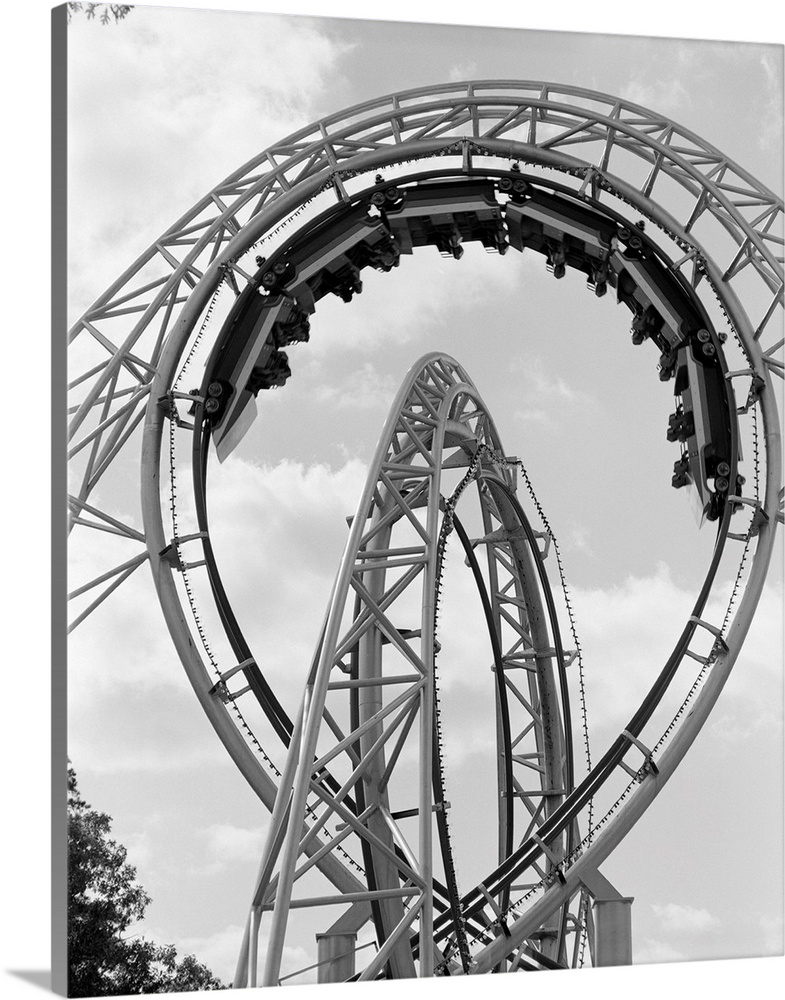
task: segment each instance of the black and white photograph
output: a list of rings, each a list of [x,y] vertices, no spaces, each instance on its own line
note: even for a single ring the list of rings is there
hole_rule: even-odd
[[[750,40],[707,27],[624,30],[557,17],[546,27],[431,3],[413,20],[402,9],[237,10],[190,6],[66,3],[52,11],[54,247],[65,325],[52,331],[53,452],[66,480],[52,489],[63,567],[53,570],[53,943],[52,990],[74,997],[286,987],[326,996],[390,987],[488,992],[527,988],[508,977],[541,971],[535,990],[624,995],[655,970],[690,966],[783,956],[783,46],[773,30]]]

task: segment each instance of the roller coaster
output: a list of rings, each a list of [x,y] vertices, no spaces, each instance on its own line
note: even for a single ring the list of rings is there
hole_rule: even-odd
[[[332,115],[266,149],[202,198],[102,295],[70,331],[84,369],[73,380],[71,463],[80,481],[70,500],[73,526],[114,532],[143,550],[74,590],[75,628],[139,566],[148,561],[168,630],[199,701],[234,762],[271,815],[233,985],[278,985],[286,944],[317,932],[319,981],[367,980],[525,971],[630,962],[629,903],[598,870],[672,776],[711,711],[743,644],[763,588],[783,508],[780,431],[773,377],[782,378],[782,201],[710,145],[661,115],[609,95],[542,82],[475,81],[398,93]],[[508,455],[484,398],[458,359],[434,351],[414,362],[391,406],[349,532],[298,713],[291,718],[232,606],[213,544],[207,499],[209,456],[224,462],[247,433],[270,391],[285,391],[327,295],[350,303],[362,290],[363,270],[388,273],[427,246],[459,261],[470,242],[497,254],[535,254],[556,280],[578,271],[596,298],[612,293],[631,316],[631,344],[656,353],[659,379],[673,386],[674,408],[666,430],[675,452],[671,485],[690,494],[698,523],[716,537],[703,582],[669,656],[623,729],[594,763],[588,743],[582,655],[558,543],[522,458]],[[479,723],[495,733],[498,858],[472,887],[459,886],[452,843],[441,714],[439,622],[446,554],[457,546],[477,592],[491,655],[496,717]],[[142,533],[100,509],[100,480],[141,439]],[[724,618],[706,611],[732,566]],[[578,713],[571,704],[569,674],[577,675]],[[577,767],[576,744],[582,736],[586,766]],[[197,356],[205,360],[198,386],[192,380]],[[182,473],[188,476],[190,503],[182,503]],[[676,697],[676,708],[664,724],[660,712]],[[260,971],[260,928],[268,940]]]

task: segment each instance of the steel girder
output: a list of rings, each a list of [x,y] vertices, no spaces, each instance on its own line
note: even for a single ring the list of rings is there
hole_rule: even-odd
[[[434,714],[437,598],[440,589],[442,517],[449,476],[460,480],[447,507],[451,509],[474,478],[486,535],[475,542],[488,545],[490,592],[486,591],[488,628],[493,634],[498,685],[525,708],[497,751],[529,778],[501,777],[499,791],[503,805],[520,799],[527,839],[572,789],[567,706],[560,700],[553,658],[564,659],[554,620],[549,621],[540,596],[534,533],[526,541],[519,512],[507,500],[513,480],[496,430],[479,394],[460,365],[447,355],[430,354],[413,365],[391,408],[351,528],[282,781],[252,904],[256,913],[272,908],[264,986],[277,984],[290,907],[321,906],[333,898],[326,890],[295,900],[296,887],[314,864],[300,860],[304,848],[338,812],[341,822],[334,835],[320,840],[323,858],[351,833],[362,843],[368,885],[364,893],[348,895],[346,902],[372,903],[380,949],[359,977],[373,978],[388,964],[393,979],[416,975],[412,949],[419,954],[419,975],[433,973],[434,878],[433,812],[450,810],[442,793],[439,713]],[[447,820],[438,825],[448,903],[458,906]],[[549,870],[568,853],[572,839],[561,830],[545,844],[544,868]],[[253,941],[234,984],[252,986]],[[344,763],[339,791],[327,790],[324,775]],[[303,837],[308,797],[314,799],[310,814],[322,808],[318,823]],[[554,962],[565,949],[564,932],[556,929],[550,955]],[[499,823],[513,833],[513,808],[502,808]],[[525,696],[511,674],[518,668],[528,678]],[[401,629],[400,622],[416,612],[418,629]],[[464,934],[459,909],[454,916],[452,934]],[[405,831],[407,818],[417,819],[416,836]],[[418,775],[413,782],[411,758],[418,760]],[[471,955],[465,951],[465,972],[471,967]],[[353,810],[340,809],[351,798]]]

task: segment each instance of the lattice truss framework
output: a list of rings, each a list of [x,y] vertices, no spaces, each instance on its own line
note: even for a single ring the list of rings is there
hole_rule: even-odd
[[[249,933],[249,982],[255,982],[256,940],[264,911],[273,910],[263,983],[277,984],[289,910],[353,902],[356,907],[337,921],[341,932],[361,927],[373,902],[383,943],[359,977],[372,980],[389,962],[396,979],[416,975],[410,938],[415,925],[418,939],[431,940],[435,892],[437,912],[448,913],[451,887],[457,895],[441,766],[442,750],[434,683],[437,604],[444,552],[443,495],[454,497],[450,511],[471,482],[476,480],[484,535],[471,540],[462,532],[470,559],[473,546],[488,548],[487,621],[498,646],[497,668],[508,710],[506,751],[499,767],[499,861],[510,855],[514,841],[527,840],[563,800],[572,781],[567,752],[565,706],[560,704],[553,661],[556,655],[538,587],[535,555],[528,547],[521,524],[504,497],[514,490],[514,467],[507,465],[495,426],[464,369],[446,355],[430,355],[414,366],[396,398],[353,523],[322,637],[283,775],[254,896]],[[301,888],[317,863],[353,835],[362,843],[368,889],[335,898],[322,886],[308,892]],[[568,840],[560,830],[547,845],[546,869],[536,864],[537,878],[544,878],[565,855]],[[440,814],[441,870],[435,870],[432,825],[433,808]],[[568,943],[556,934],[544,957],[555,962]],[[394,623],[420,618],[418,629],[402,629]],[[308,856],[307,849],[324,832],[319,850]],[[472,958],[464,941],[465,972]],[[514,824],[514,803],[524,812]],[[474,922],[480,932],[489,918]],[[325,827],[339,820],[332,835]],[[460,950],[453,940],[447,952]]]
[[[73,522],[142,542],[142,533],[90,504],[90,496],[143,419],[153,380],[186,303],[203,308],[222,276],[242,283],[250,277],[238,261],[251,243],[262,237],[323,188],[333,186],[339,195],[350,176],[390,163],[452,153],[467,158],[486,150],[495,155],[573,171],[582,188],[597,194],[607,187],[639,203],[662,204],[686,250],[677,266],[693,265],[693,283],[697,286],[704,273],[696,264],[713,258],[712,277],[721,285],[743,338],[761,346],[760,357],[751,359],[754,366],[782,377],[780,325],[770,321],[783,301],[782,201],[719,151],[670,120],[622,100],[585,90],[542,83],[475,82],[407,92],[363,104],[303,129],[267,149],[214,188],[155,241],[88,309],[69,331],[72,404],[69,458],[80,481],[70,500]],[[745,318],[736,289],[748,275],[769,292],[762,313]],[[710,254],[691,236],[705,220],[714,220],[731,239],[722,243],[723,256]],[[142,550],[86,586],[118,585],[147,557]],[[624,181],[626,159],[619,175],[613,171],[623,154],[632,154],[647,170],[639,185]]]
[[[352,185],[381,168],[438,157],[464,165],[499,159],[557,176],[578,194],[649,219],[666,234],[675,250],[672,266],[686,274],[696,294],[719,304],[745,355],[744,368],[730,375],[751,386],[745,409],[762,415],[765,458],[763,497],[739,497],[753,511],[755,553],[744,594],[713,672],[703,715],[708,712],[741,644],[764,580],[777,521],[782,519],[778,417],[771,376],[782,378],[783,202],[711,145],[666,118],[625,101],[581,89],[536,82],[482,81],[416,90],[369,102],[316,123],[271,146],[214,188],[172,226],[87,310],[70,331],[70,457],[74,486],[70,501],[72,525],[101,539],[108,532],[126,544],[127,556],[69,594],[78,606],[74,628],[141,565],[149,560],[174,641],[192,679],[203,669],[172,579],[182,562],[179,546],[189,538],[172,539],[164,529],[158,493],[162,433],[170,416],[181,425],[176,388],[178,366],[211,307],[215,290],[226,284],[237,293],[250,278],[248,259],[284,226],[293,226],[312,199],[346,196]],[[142,420],[144,424],[142,527],[117,520],[102,507],[101,480],[130,451],[136,465]],[[486,947],[473,971],[488,971],[575,893],[574,885],[554,890],[513,926],[513,939]],[[271,809],[278,783],[248,758],[246,743],[229,722],[213,719],[239,766]],[[343,894],[358,890],[359,880],[339,862],[328,875]],[[401,695],[403,718],[424,689],[420,679]],[[206,689],[199,697],[209,713],[229,713]],[[686,736],[672,756],[673,769],[693,737]],[[605,856],[623,834],[605,837]],[[656,791],[636,796],[641,811]],[[319,799],[318,786],[306,792]]]

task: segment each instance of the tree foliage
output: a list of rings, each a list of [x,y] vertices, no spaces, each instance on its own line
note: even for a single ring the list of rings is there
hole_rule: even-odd
[[[133,5],[72,2],[67,3],[68,19],[70,21],[74,13],[84,12],[89,20],[96,18],[104,25],[109,24],[112,20],[116,23],[125,18],[129,12],[133,9]]]
[[[109,838],[111,819],[107,814],[94,811],[81,797],[73,767],[68,768],[68,996],[81,997],[222,989],[224,985],[191,955],[178,962],[174,946],[159,946],[139,936],[127,934],[129,928],[143,917],[150,898],[136,882],[136,869],[128,863],[126,848]]]

